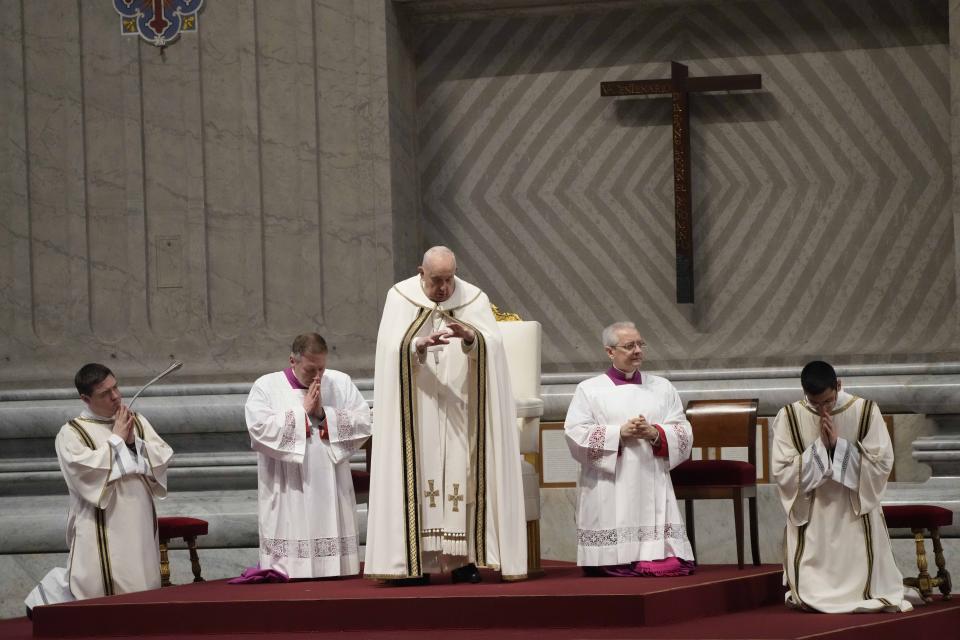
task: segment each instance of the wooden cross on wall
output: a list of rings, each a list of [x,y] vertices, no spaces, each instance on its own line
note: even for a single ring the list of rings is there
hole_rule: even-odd
[[[671,77],[666,79],[601,82],[601,97],[672,94],[672,126],[676,235],[676,271],[677,303],[694,303],[692,223],[690,149],[689,94],[697,92],[761,89],[761,74],[689,77],[687,66],[677,62],[671,62]]]

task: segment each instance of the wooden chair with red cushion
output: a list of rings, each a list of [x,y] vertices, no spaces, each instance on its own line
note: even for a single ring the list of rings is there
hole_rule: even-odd
[[[937,506],[920,504],[908,504],[906,505],[884,505],[882,509],[888,528],[906,528],[911,530],[915,537],[918,571],[918,576],[904,578],[904,584],[918,589],[925,600],[930,601],[933,588],[938,588],[945,599],[949,599],[952,587],[950,573],[946,568],[940,536],[940,527],[950,526],[953,521],[953,512],[949,509]],[[924,529],[930,531],[938,571],[936,577],[931,577],[928,572],[925,548]]]
[[[161,581],[162,587],[171,586],[168,553],[168,544],[170,539],[183,538],[188,547],[192,570],[194,577],[194,582],[202,582],[201,569],[196,543],[196,537],[208,534],[208,522],[197,518],[177,516],[157,517],[160,558]]]
[[[756,436],[758,399],[739,399],[735,400],[710,400],[690,401],[685,414],[692,425],[694,446],[703,449],[705,459],[708,449],[714,449],[717,459],[688,460],[674,468],[671,475],[676,497],[685,501],[686,526],[691,544],[696,552],[694,517],[694,501],[705,499],[728,499],[733,500],[738,564],[741,570],[744,566],[744,551],[743,500],[748,499],[752,558],[755,565],[760,564],[756,487]],[[722,448],[746,448],[748,462],[720,459]]]

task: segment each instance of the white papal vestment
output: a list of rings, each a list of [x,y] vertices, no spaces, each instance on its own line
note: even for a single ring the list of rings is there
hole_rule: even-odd
[[[569,407],[565,423],[566,439],[572,455],[580,464],[577,511],[577,558],[580,566],[609,566],[674,557],[692,561],[693,555],[671,482],[670,469],[689,458],[693,441],[691,426],[685,417],[678,393],[670,382],[658,376],[642,374],[639,384],[617,384],[610,374],[603,374],[579,383]],[[621,440],[620,429],[627,420],[643,415],[649,423],[660,427],[661,437],[666,439],[667,456],[655,456],[650,441],[634,439]]]
[[[903,587],[901,574],[896,566],[880,503],[894,462],[892,443],[880,412],[875,403],[841,392],[832,415],[838,438],[832,459],[820,436],[820,415],[804,401],[798,401],[781,409],[774,424],[772,471],[787,518],[784,549],[784,582],[789,588],[785,598],[789,605],[830,613],[910,610],[914,592]]]
[[[371,422],[369,406],[347,374],[327,368],[321,380],[321,400],[326,416],[324,424],[308,417],[303,407],[305,391],[288,370],[267,374],[255,382],[247,399],[245,413],[252,446],[258,453],[258,521],[260,541],[260,568],[279,570],[291,578],[310,578],[359,574],[359,549],[355,510],[356,502],[348,459],[370,435]],[[308,423],[311,427],[311,438],[305,436]],[[325,428],[328,438],[320,437]]]
[[[516,416],[502,341],[487,296],[476,287],[457,278],[452,296],[440,304],[426,298],[417,275],[394,286],[387,295],[377,341],[374,397],[375,422],[365,576],[376,578],[404,578],[457,568],[473,561],[479,566],[499,569],[505,581],[526,578],[526,528]],[[432,347],[420,358],[413,341],[443,328],[451,319],[471,327],[478,337],[468,348],[458,338],[443,346]]]

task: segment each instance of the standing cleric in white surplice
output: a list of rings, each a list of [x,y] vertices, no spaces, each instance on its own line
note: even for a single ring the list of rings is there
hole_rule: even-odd
[[[314,332],[297,337],[292,346],[289,368],[263,376],[254,383],[245,406],[246,420],[252,446],[258,452],[258,491],[260,551],[260,569],[280,571],[291,578],[311,578],[359,574],[359,549],[355,510],[356,503],[349,462],[350,457],[370,435],[371,423],[369,406],[347,374],[326,368],[327,347],[323,338]]]
[[[159,553],[154,499],[167,496],[166,475],[173,452],[143,416],[133,413],[124,405],[115,376],[105,365],[90,363],[81,368],[75,376],[75,385],[87,408],[79,417],[62,426],[56,438],[55,444],[58,461],[70,494],[70,506],[67,522],[67,541],[70,551],[66,568],[57,568],[50,571],[26,599],[28,610],[35,606],[160,588]]]
[[[785,597],[787,605],[826,613],[887,612],[907,611],[922,600],[913,588],[905,588],[894,558],[880,502],[894,461],[893,445],[877,404],[841,391],[841,382],[830,364],[817,360],[805,366],[800,376],[805,398],[781,409],[774,423],[771,469],[787,519],[784,549],[784,584],[789,587]]]
[[[670,470],[690,457],[693,442],[691,426],[685,417],[679,395],[671,383],[660,377],[640,373],[644,343],[632,322],[618,322],[604,329],[603,341],[612,365],[607,372],[579,383],[569,407],[565,423],[566,439],[571,452],[581,467],[578,483],[577,525],[578,565],[587,567],[588,575],[686,575],[693,571],[693,555],[671,482]]]

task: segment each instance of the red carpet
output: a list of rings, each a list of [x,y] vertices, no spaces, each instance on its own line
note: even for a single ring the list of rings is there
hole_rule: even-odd
[[[791,611],[782,606],[781,567],[768,565],[738,571],[735,566],[700,566],[695,576],[672,578],[585,578],[571,565],[546,566],[546,577],[519,583],[498,583],[492,574],[484,574],[485,581],[478,585],[440,583],[422,587],[390,587],[358,578],[261,585],[228,585],[222,580],[36,609],[31,637],[141,637],[148,634],[154,639],[196,637],[217,640],[251,632],[263,638],[295,638],[308,631],[313,637],[362,638],[447,638],[454,629],[457,639],[495,637],[499,640],[524,639],[548,635],[552,638],[805,638],[878,640],[888,637],[955,637],[960,624],[960,602],[937,602],[909,614],[821,615]],[[0,637],[28,638],[32,627],[24,620],[0,621]]]
[[[420,587],[391,587],[361,578],[254,585],[229,585],[222,581],[190,585],[40,608],[34,614],[35,637],[64,637],[95,628],[104,635],[270,632],[313,632],[394,629],[450,629],[580,627],[601,619],[613,626],[662,624],[758,607],[781,599],[779,567],[749,568],[742,572],[727,566],[702,567],[694,576],[654,579],[584,578],[577,566],[548,566],[544,578],[514,583],[500,583],[489,573],[479,585],[436,584]]]

